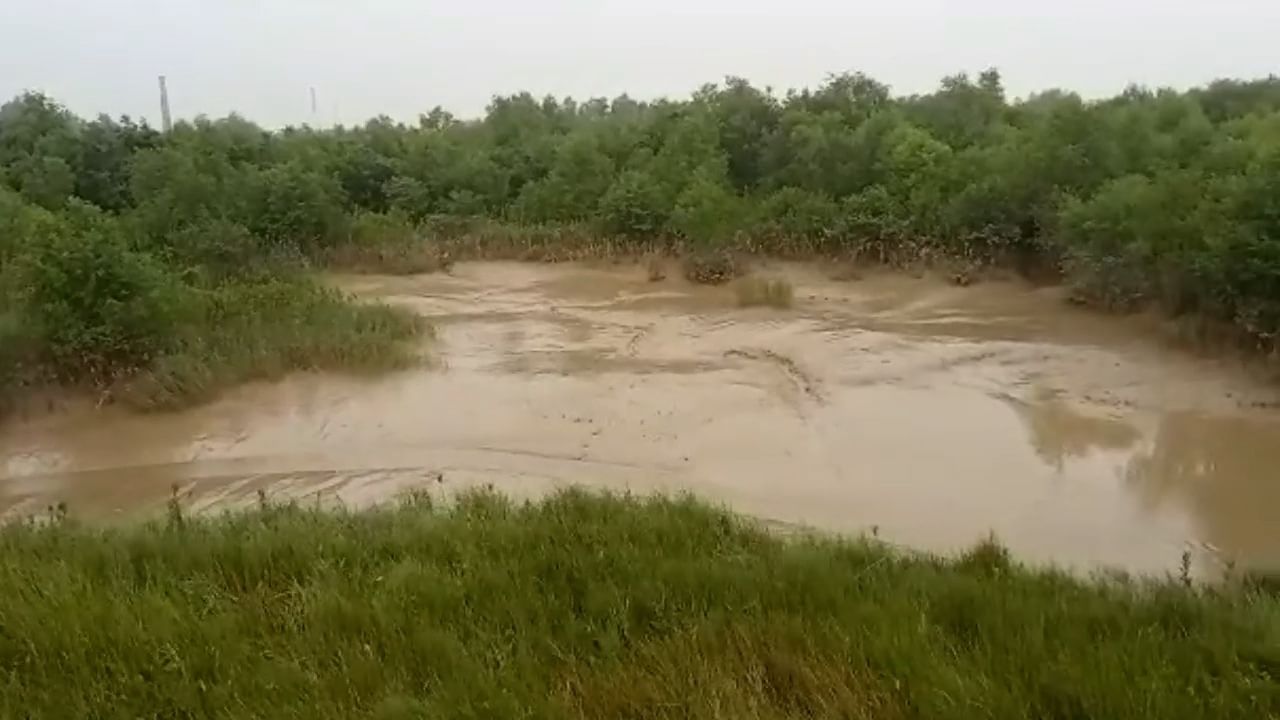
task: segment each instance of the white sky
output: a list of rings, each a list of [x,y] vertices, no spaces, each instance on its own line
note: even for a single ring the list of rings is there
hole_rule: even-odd
[[[1280,0],[362,0],[0,0],[0,102],[27,88],[45,91],[83,115],[124,113],[157,121],[156,75],[167,74],[174,116],[221,115],[233,110],[267,126],[301,123],[356,122],[380,113],[408,121],[437,103],[465,117],[480,113],[491,95],[526,89],[538,95],[613,96],[625,91],[636,97],[683,96],[700,84],[734,74],[780,89],[819,83],[830,71],[863,70],[902,93],[928,91],[946,73],[997,66],[1012,94],[1062,86],[1092,96],[1116,93],[1130,82],[1186,87],[1224,76],[1250,78],[1280,72]],[[317,87],[320,112],[312,119],[307,92]]]

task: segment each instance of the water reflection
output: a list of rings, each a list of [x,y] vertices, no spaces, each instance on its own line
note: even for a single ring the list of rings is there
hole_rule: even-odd
[[[1148,507],[1156,509],[1175,504],[1185,507],[1197,522],[1201,539],[1226,560],[1233,560],[1247,566],[1280,570],[1280,423],[1251,417],[1217,417],[1187,412],[1167,414],[1158,425],[1150,450],[1133,458],[1124,473],[1128,483]]]
[[[1004,398],[1022,420],[1029,434],[1029,441],[1036,454],[1046,463],[1062,471],[1067,460],[1081,458],[1096,450],[1123,451],[1133,447],[1142,435],[1132,424],[1119,419],[1081,414],[1049,392],[1040,389],[1031,400],[1008,397]]]
[[[1087,415],[1073,409],[1051,393],[1041,391],[1028,400],[1004,397],[1024,423],[1030,444],[1042,461],[1061,471],[1091,455],[1112,454],[1111,463],[1118,463],[1118,481],[1134,496],[1139,514],[1148,517],[1179,516],[1191,519],[1190,538],[1196,552],[1249,567],[1280,569],[1280,423],[1256,416],[1218,416],[1195,412],[1175,412],[1159,415],[1148,438],[1132,423],[1114,418]]]

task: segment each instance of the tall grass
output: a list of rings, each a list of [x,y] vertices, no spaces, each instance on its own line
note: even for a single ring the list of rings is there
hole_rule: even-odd
[[[199,322],[191,326],[178,342],[178,350],[156,358],[148,367],[122,380],[114,390],[119,399],[142,409],[174,408],[207,399],[226,387],[253,379],[273,379],[296,370],[330,370],[360,373],[395,369],[411,365],[418,356],[411,341],[427,329],[421,318],[405,310],[374,304],[363,304],[302,277],[247,284],[229,284],[203,294]]]
[[[353,218],[348,239],[327,252],[325,259],[330,266],[350,271],[409,275],[435,272],[449,269],[451,261],[448,251],[437,242],[428,241],[420,227],[403,214],[392,211],[388,213],[360,212]]]
[[[0,717],[67,717],[882,718],[1263,718],[1280,714],[1280,606],[1272,596],[1182,587],[1181,583],[1081,582],[1061,574],[1023,569],[991,542],[952,561],[898,554],[872,542],[771,536],[732,516],[687,499],[621,499],[568,491],[534,504],[517,505],[492,494],[469,495],[444,509],[419,496],[398,507],[358,513],[275,507],[213,519],[189,518],[173,506],[167,522],[113,529],[79,526],[73,521],[15,525],[0,532]]]
[[[779,278],[774,279],[753,277],[749,277],[736,281],[733,287],[738,304],[742,307],[765,306],[783,309],[790,308],[794,300],[794,290],[791,284],[787,280]]]

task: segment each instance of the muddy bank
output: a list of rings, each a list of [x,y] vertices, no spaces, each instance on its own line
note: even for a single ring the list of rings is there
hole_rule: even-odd
[[[352,291],[412,307],[437,324],[434,366],[367,381],[305,374],[277,384],[242,387],[210,405],[173,415],[137,416],[111,408],[86,408],[20,419],[0,428],[0,509],[27,513],[64,499],[79,514],[112,518],[161,505],[176,482],[191,505],[201,508],[250,502],[257,491],[361,504],[419,485],[452,488],[488,483],[515,494],[534,494],[567,482],[638,491],[688,489],[772,521],[844,531],[871,531],[896,542],[933,550],[951,550],[993,531],[1024,558],[1086,567],[1117,566],[1143,572],[1172,569],[1189,546],[1202,573],[1229,559],[1243,566],[1280,567],[1280,415],[1276,390],[1253,381],[1228,362],[1193,357],[1164,346],[1148,319],[1103,317],[1065,305],[1057,291],[999,282],[958,289],[932,280],[885,275],[843,284],[801,265],[772,268],[796,284],[794,310],[738,309],[731,289],[647,282],[644,269],[485,263],[459,265],[451,276],[338,278]]]

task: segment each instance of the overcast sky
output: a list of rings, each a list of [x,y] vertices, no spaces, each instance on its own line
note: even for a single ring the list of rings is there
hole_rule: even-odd
[[[1188,87],[1218,77],[1255,77],[1280,72],[1280,0],[396,0],[0,0],[0,96],[7,98],[27,88],[46,91],[82,115],[125,113],[157,121],[156,75],[167,74],[175,117],[239,112],[263,124],[354,122],[382,113],[408,121],[437,103],[465,117],[481,113],[491,95],[526,89],[538,95],[613,96],[625,91],[636,97],[683,96],[700,84],[735,74],[778,89],[816,84],[828,73],[861,69],[903,93],[927,91],[946,73],[997,66],[1012,94],[1062,86],[1092,96],[1115,93],[1131,82]],[[311,117],[309,87],[318,91],[319,113]]]

